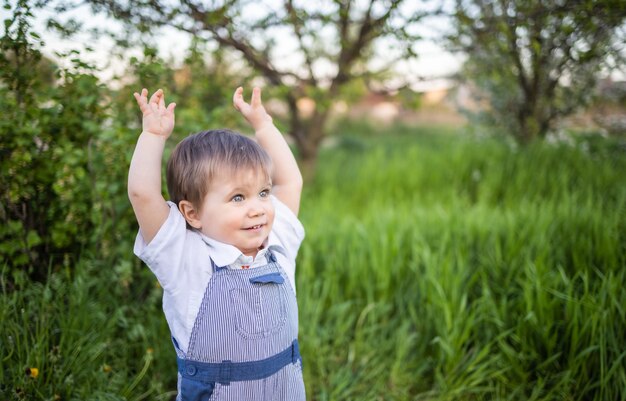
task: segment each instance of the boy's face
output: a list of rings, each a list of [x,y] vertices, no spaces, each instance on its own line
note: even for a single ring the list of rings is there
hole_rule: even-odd
[[[235,246],[244,254],[248,256],[256,256],[259,249],[271,231],[275,213],[273,204],[270,198],[271,183],[268,177],[262,172],[250,169],[232,174],[221,174],[214,179],[197,215],[200,227],[196,227],[205,235],[221,242]]]

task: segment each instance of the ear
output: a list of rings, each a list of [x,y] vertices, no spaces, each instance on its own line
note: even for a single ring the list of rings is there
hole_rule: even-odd
[[[189,225],[194,228],[199,229],[201,228],[201,222],[199,218],[199,214],[197,209],[193,205],[191,202],[185,200],[181,200],[178,206],[179,210]]]

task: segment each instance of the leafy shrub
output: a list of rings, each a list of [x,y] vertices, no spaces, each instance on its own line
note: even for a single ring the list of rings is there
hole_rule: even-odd
[[[79,60],[75,51],[67,54],[72,66],[64,69],[57,68],[43,57],[39,49],[42,43],[38,35],[29,29],[32,16],[28,2],[20,1],[15,5],[12,18],[5,20],[5,33],[0,39],[0,106],[4,115],[0,125],[0,168],[2,172],[0,184],[0,263],[16,268],[27,267],[34,278],[44,277],[41,267],[51,264],[68,264],[91,239],[89,234],[93,227],[90,217],[93,198],[91,188],[93,181],[90,170],[90,155],[93,139],[97,136],[106,117],[106,109],[100,100],[105,91],[93,74],[93,68]]]

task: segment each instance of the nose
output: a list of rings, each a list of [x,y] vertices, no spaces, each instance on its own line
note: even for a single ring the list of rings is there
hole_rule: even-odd
[[[248,216],[251,217],[256,217],[263,216],[266,212],[263,204],[259,200],[255,200],[250,203],[250,206],[248,210]]]

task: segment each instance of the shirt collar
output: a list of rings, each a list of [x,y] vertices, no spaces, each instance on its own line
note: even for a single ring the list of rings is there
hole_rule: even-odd
[[[202,239],[210,247],[210,256],[215,264],[219,267],[227,266],[238,269],[244,266],[262,265],[266,264],[266,253],[269,249],[280,252],[284,250],[278,238],[274,232],[270,231],[268,238],[264,241],[263,248],[259,251],[254,259],[250,256],[244,255],[239,249],[232,245],[221,242],[200,233]]]

